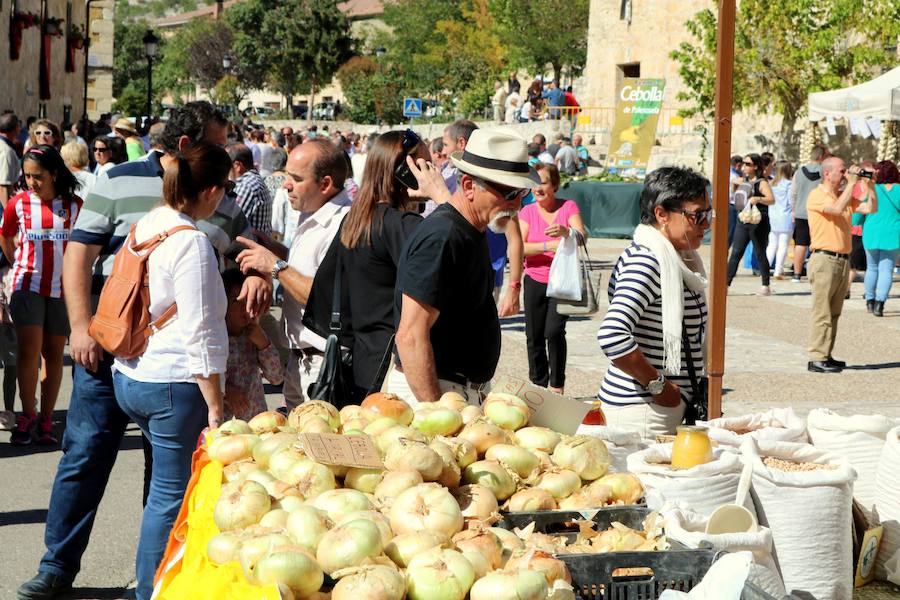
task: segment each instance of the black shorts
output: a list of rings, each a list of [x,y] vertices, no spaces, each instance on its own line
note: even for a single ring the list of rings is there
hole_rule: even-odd
[[[796,245],[807,247],[811,246],[811,240],[808,221],[807,219],[796,218],[793,235],[793,240]]]
[[[862,240],[862,236],[852,235],[852,249],[850,255],[850,269],[857,271],[865,271],[867,267],[867,262]]]

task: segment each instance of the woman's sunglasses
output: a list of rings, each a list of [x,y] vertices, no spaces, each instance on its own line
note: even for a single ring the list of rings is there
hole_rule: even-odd
[[[111,150],[107,147],[95,147],[94,150],[95,153],[105,153]]]
[[[35,131],[34,134],[36,136],[51,136],[54,134],[50,131],[48,130],[46,131]]]
[[[684,215],[689,222],[696,226],[702,226],[711,222],[714,210],[713,208],[707,208],[694,211],[681,210],[677,211]]]

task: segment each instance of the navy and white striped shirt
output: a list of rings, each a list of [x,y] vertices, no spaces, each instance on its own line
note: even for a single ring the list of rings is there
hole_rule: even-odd
[[[615,360],[639,348],[647,360],[662,374],[664,369],[662,326],[662,306],[659,262],[650,250],[633,242],[621,255],[611,275],[608,290],[609,308],[598,330],[598,340],[603,351],[610,360]],[[630,376],[611,363],[600,386],[598,398],[605,403],[622,406],[652,401],[652,395]],[[707,314],[704,296],[684,288],[684,320],[695,367],[699,376],[703,366],[702,345]],[[693,397],[687,369],[686,348],[682,348],[682,367],[679,376],[666,375],[667,379],[679,386],[685,401]]]

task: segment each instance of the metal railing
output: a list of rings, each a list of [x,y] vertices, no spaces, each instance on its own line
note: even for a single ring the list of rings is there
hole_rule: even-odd
[[[607,133],[612,131],[615,123],[616,111],[615,107],[587,106],[576,107],[558,106],[546,106],[542,109],[541,116],[543,120],[555,118],[567,120],[574,125],[574,131],[588,133]],[[706,121],[699,117],[681,117],[677,108],[661,108],[657,128],[657,135],[681,135],[694,134],[698,128]]]

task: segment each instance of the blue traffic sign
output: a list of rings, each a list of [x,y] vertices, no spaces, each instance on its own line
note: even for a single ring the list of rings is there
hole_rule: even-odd
[[[403,105],[403,113],[404,117],[422,117],[422,102],[421,98],[405,98]]]

